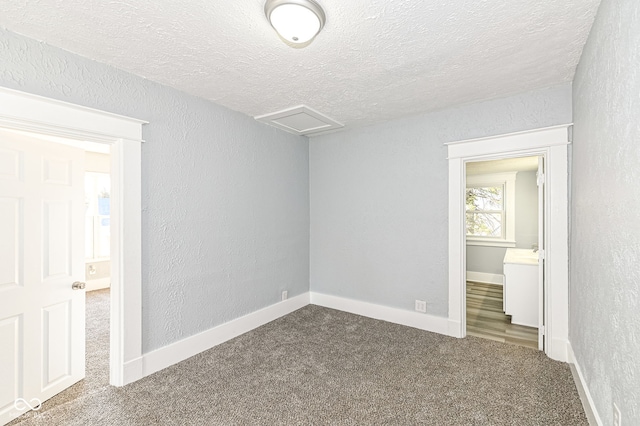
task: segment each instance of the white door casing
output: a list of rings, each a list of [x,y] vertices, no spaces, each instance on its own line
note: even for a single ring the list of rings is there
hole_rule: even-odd
[[[545,186],[544,163],[544,157],[540,156],[538,159],[537,182],[538,192],[538,350],[544,350],[545,346],[545,332],[544,328],[546,323],[545,316],[545,310],[544,273],[545,251],[545,234],[544,230],[545,222]]]
[[[465,168],[466,162],[529,156],[544,156],[546,183],[544,196],[545,216],[544,240],[545,246],[544,288],[545,298],[545,352],[551,359],[567,362],[568,332],[568,149],[571,124],[563,125],[491,137],[448,143],[449,185],[449,335],[462,338],[466,336],[465,292],[466,266],[464,216]]]
[[[3,373],[2,396],[0,403],[0,422],[7,422],[24,413],[25,404],[14,405],[19,398],[29,401],[44,401],[82,379],[85,374],[85,290],[72,290],[72,282],[84,282],[84,152],[79,149],[46,142],[13,132],[0,131],[0,237],[3,243],[0,261],[0,369]]]

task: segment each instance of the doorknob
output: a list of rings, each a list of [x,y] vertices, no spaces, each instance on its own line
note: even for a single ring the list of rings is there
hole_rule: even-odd
[[[85,282],[81,282],[77,281],[72,284],[72,289],[74,290],[78,290],[85,289],[86,284]]]

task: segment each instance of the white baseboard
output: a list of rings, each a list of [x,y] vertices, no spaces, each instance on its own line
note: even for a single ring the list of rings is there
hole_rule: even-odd
[[[126,384],[132,383],[144,377],[143,370],[143,357],[139,357],[135,359],[128,361],[124,363],[123,374],[123,380],[121,386],[128,385]]]
[[[470,271],[466,271],[466,279],[469,281],[499,285],[503,285],[503,274],[496,274],[480,272]]]
[[[111,283],[111,278],[109,277],[104,277],[106,278],[102,278],[90,280],[86,280],[86,291],[92,291],[107,288],[109,288]]]
[[[395,308],[329,295],[314,292],[310,292],[310,303],[355,314],[424,330],[442,334],[449,335],[449,320],[447,318]]]
[[[549,349],[545,351],[548,357],[554,360],[564,362],[569,362],[568,350],[569,342],[564,339],[551,338],[550,345]]]
[[[233,320],[148,353],[142,355],[142,377],[149,375],[186,359],[274,320],[288,314],[309,304],[310,296],[308,292],[294,297]]]
[[[448,332],[447,334],[452,337],[461,338],[462,338],[462,335],[461,330],[462,332],[461,322],[456,320],[449,319],[448,322]]]
[[[123,371],[123,384],[127,384],[168,367],[283,316],[303,307],[310,303],[351,313],[446,335],[453,335],[459,332],[459,324],[452,324],[448,318],[410,311],[334,296],[311,292],[294,297],[233,320],[166,346],[145,354],[140,358],[126,362]]]
[[[568,361],[571,365],[571,369],[586,415],[590,425],[595,426],[602,426],[603,424],[599,416],[593,400],[579,365],[575,357],[571,344],[569,343],[567,348],[568,356]]]

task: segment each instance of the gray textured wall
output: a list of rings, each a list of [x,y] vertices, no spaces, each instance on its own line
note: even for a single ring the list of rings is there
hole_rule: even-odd
[[[636,0],[603,0],[577,70],[574,86],[574,131],[572,176],[570,284],[570,341],[602,421],[607,425],[612,424],[612,403],[616,401],[622,413],[622,425],[640,425],[640,205],[640,67],[640,3]]]
[[[0,29],[0,85],[149,121],[143,131],[142,161],[143,351],[147,352],[277,302],[284,288],[293,296],[308,291],[309,259],[308,143],[306,138],[297,137],[259,123],[249,117],[206,101],[21,36]]]
[[[515,239],[517,248],[531,248],[533,244],[537,244],[538,238],[537,231],[538,227],[537,202],[537,185],[536,172],[532,171],[518,172],[516,179],[515,216]],[[499,274],[503,274],[503,260],[507,248],[467,245],[467,271],[482,272],[486,273]]]
[[[503,274],[503,260],[507,249],[503,247],[477,246],[476,245],[467,245],[466,260],[466,265],[467,271],[495,274]]]
[[[571,85],[565,85],[392,121],[383,124],[316,137],[310,140],[311,264],[310,286],[314,291],[413,311],[415,299],[427,300],[428,313],[446,317],[448,309],[448,166],[445,142],[532,129],[571,122]]]

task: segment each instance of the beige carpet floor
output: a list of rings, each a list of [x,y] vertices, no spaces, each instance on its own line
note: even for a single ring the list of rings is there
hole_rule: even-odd
[[[402,425],[587,425],[586,419],[568,365],[550,360],[540,351],[472,337],[457,339],[311,305],[123,388],[109,387],[107,378],[108,310],[108,291],[88,295],[103,303],[88,302],[87,379],[45,403],[40,411],[28,413],[11,424],[32,425],[312,425],[322,424],[343,425],[383,424]]]

